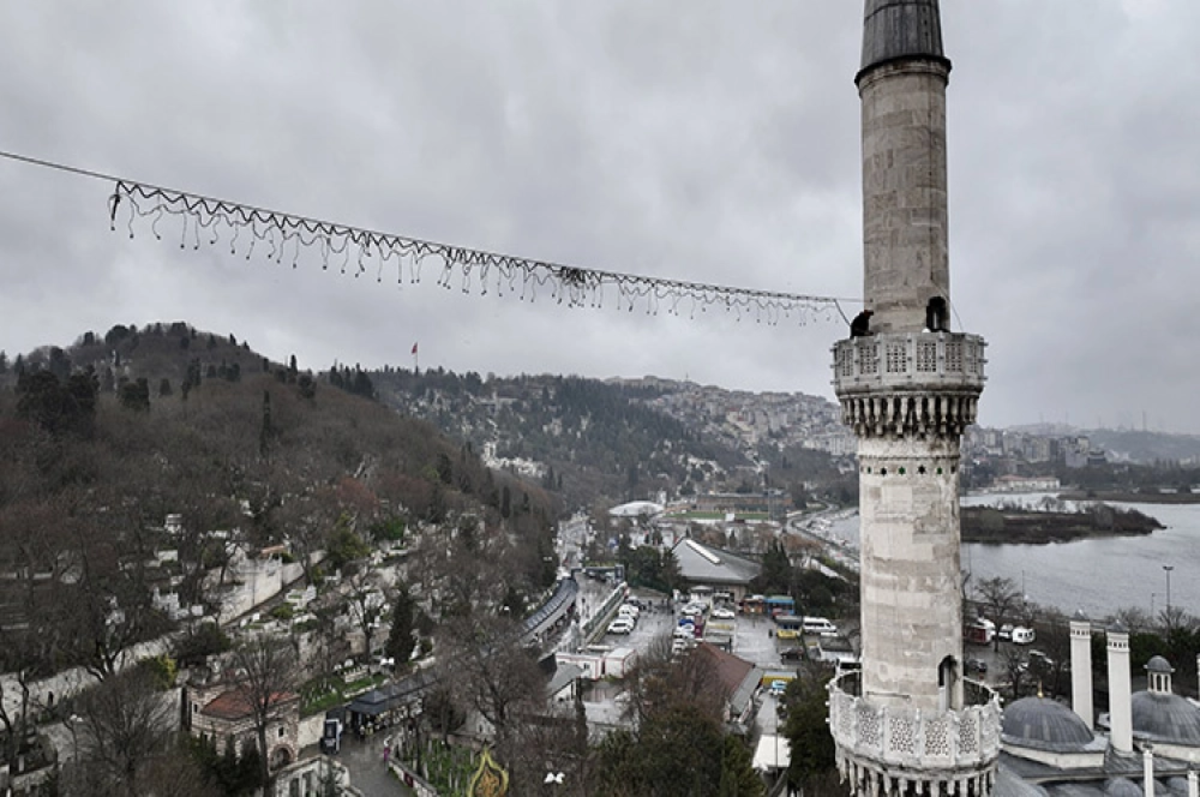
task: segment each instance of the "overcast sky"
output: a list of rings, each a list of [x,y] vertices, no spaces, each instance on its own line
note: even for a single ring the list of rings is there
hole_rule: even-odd
[[[608,270],[779,291],[860,299],[862,288],[859,107],[853,81],[861,45],[862,0],[546,2],[25,2],[0,0],[0,149],[247,203],[467,246]],[[1186,0],[946,0],[942,11],[947,55],[955,62],[948,98],[953,325],[988,339],[989,382],[981,403],[981,423],[992,427],[1047,420],[1200,433],[1200,279],[1200,2]],[[295,353],[302,368],[324,369],[334,362],[412,366],[411,346],[419,341],[421,366],[501,375],[552,372],[601,377],[655,375],[751,390],[801,391],[831,398],[829,345],[846,331],[836,312],[811,324],[760,325],[711,312],[695,319],[565,307],[439,289],[430,273],[416,286],[231,256],[226,245],[180,251],[177,239],[109,232],[106,204],[112,185],[0,160],[0,348],[14,354],[120,324],[180,320],[243,340],[276,360]]]

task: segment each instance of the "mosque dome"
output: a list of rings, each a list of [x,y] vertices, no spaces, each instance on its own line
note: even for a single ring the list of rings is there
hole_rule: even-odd
[[[1148,672],[1155,673],[1173,674],[1174,669],[1165,658],[1160,655],[1154,655],[1148,662],[1145,667]]]
[[[1144,797],[1142,789],[1130,780],[1125,778],[1118,778],[1108,781],[1103,792],[1106,797]]]
[[[1050,699],[1039,697],[1028,697],[1015,701],[1004,708],[1002,722],[1002,741],[1017,746],[1053,752],[1066,752],[1078,750],[1088,745],[1093,739],[1093,734],[1082,719],[1066,706]]]
[[[1179,695],[1159,692],[1143,691],[1131,696],[1133,734],[1140,739],[1189,745],[1200,746],[1200,711]]]

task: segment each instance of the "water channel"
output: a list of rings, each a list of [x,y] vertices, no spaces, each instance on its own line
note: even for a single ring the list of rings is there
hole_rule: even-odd
[[[1148,613],[1161,611],[1166,604],[1169,576],[1171,605],[1200,616],[1200,505],[1128,504],[1114,502],[1113,506],[1130,507],[1158,519],[1166,528],[1147,535],[1091,539],[1043,545],[1004,544],[1000,545],[967,544],[962,549],[962,568],[971,572],[971,581],[1006,576],[1022,587],[1029,600],[1073,614],[1079,608],[1091,618],[1103,619],[1126,607],[1137,607]],[[961,499],[964,505],[994,505],[999,501],[1016,501],[1033,506],[1047,494],[970,495]],[[831,533],[857,546],[860,520],[856,515],[834,522]]]

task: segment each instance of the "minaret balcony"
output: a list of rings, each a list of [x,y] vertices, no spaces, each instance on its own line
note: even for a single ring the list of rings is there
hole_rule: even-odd
[[[834,345],[834,388],[838,396],[867,393],[957,392],[980,393],[984,386],[985,343],[981,336],[960,333],[938,332],[883,333],[841,340]]]
[[[994,767],[1000,751],[999,731],[1001,711],[998,694],[982,683],[964,679],[964,700],[969,704],[957,710],[934,711],[879,705],[861,696],[860,672],[847,672],[829,683],[829,726],[836,745],[839,766],[845,775],[847,768],[868,769],[887,777],[920,779],[937,770],[951,777],[968,777],[990,771]]]

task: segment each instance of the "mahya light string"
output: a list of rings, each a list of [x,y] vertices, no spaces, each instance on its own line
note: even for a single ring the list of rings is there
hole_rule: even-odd
[[[426,269],[436,271],[436,284],[447,290],[457,289],[466,294],[512,296],[534,303],[540,296],[569,307],[602,308],[614,302],[616,309],[631,312],[640,307],[648,315],[668,314],[693,318],[712,309],[773,326],[793,317],[801,325],[816,320],[846,319],[839,302],[852,300],[714,285],[593,269],[496,253],[346,225],[187,192],[0,150],[0,157],[114,183],[108,207],[111,230],[121,223],[132,239],[139,227],[161,240],[170,233],[166,228],[178,225],[180,248],[228,245],[231,255],[240,255],[249,260],[257,254],[276,263],[290,262],[293,268],[316,261],[322,269],[360,277],[373,274],[380,283],[394,272],[397,285],[420,283]]]

